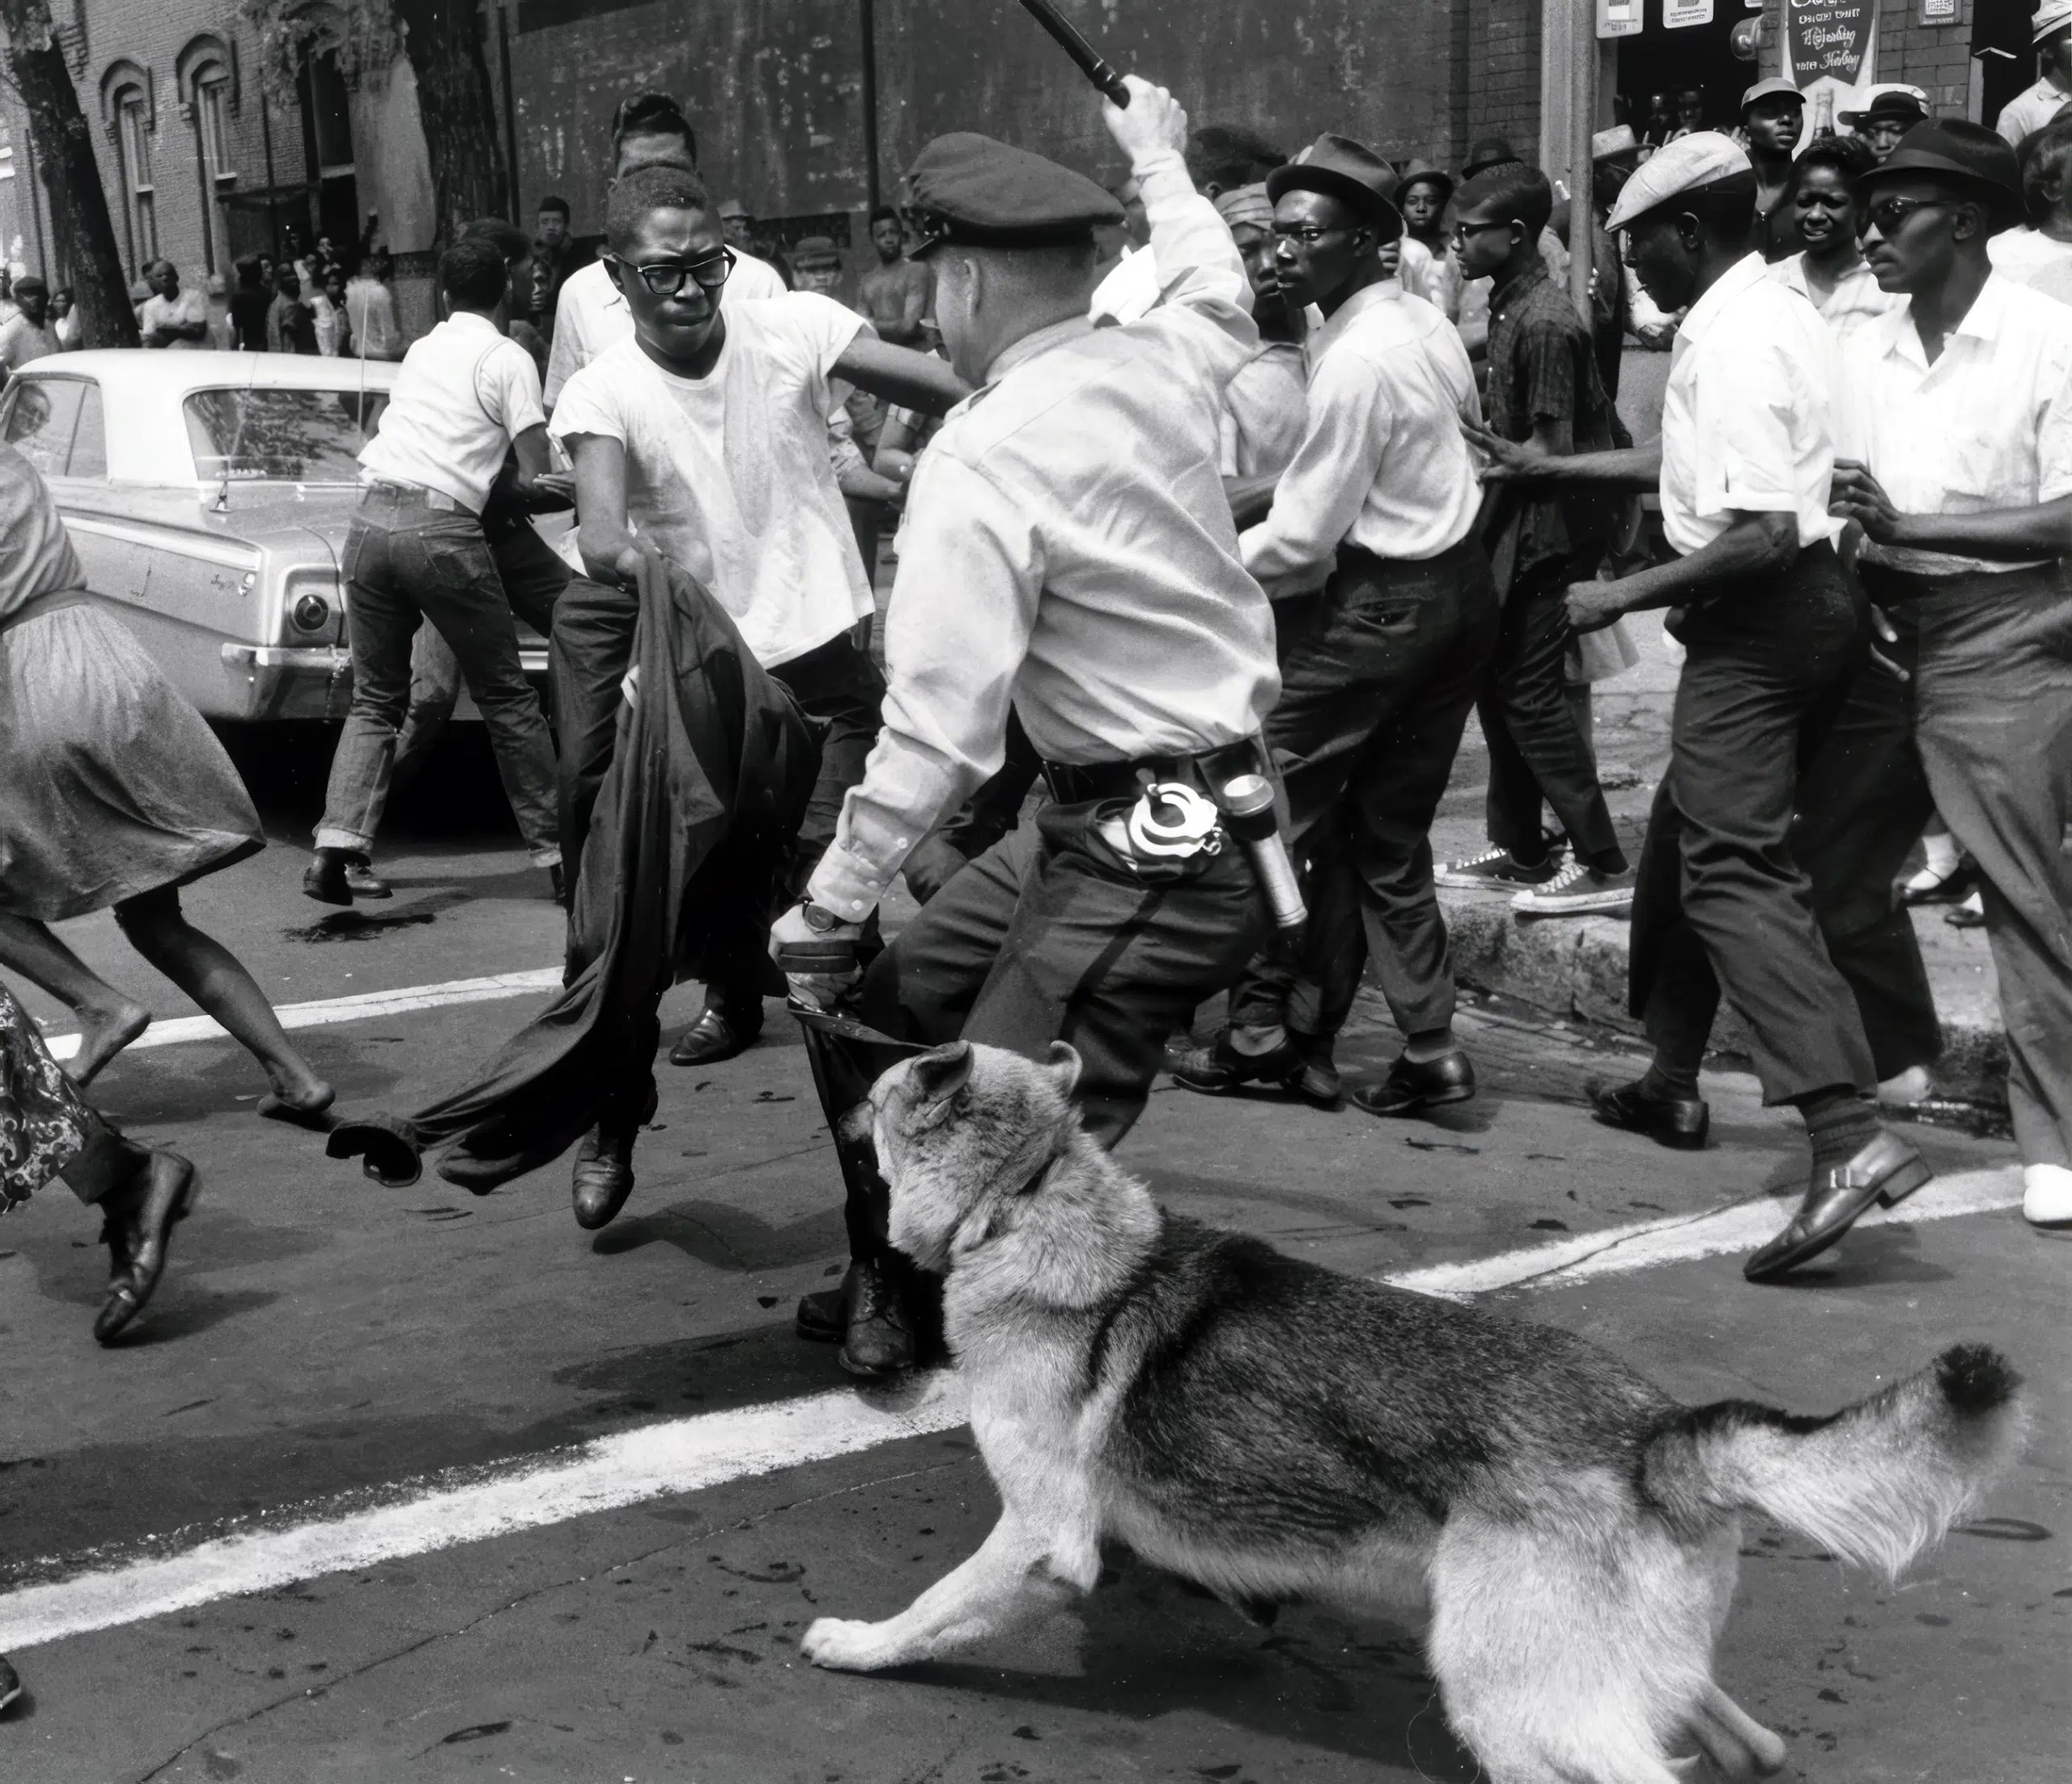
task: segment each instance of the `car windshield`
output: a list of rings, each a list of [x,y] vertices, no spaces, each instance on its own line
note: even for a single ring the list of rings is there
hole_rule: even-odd
[[[225,388],[197,392],[185,399],[185,414],[197,478],[205,482],[326,483],[350,484],[358,479],[357,453],[375,430],[387,400],[386,393],[289,389]]]

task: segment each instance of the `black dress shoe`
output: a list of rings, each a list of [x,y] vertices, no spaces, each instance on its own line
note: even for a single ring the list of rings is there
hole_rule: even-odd
[[[1842,1166],[1815,1172],[1802,1204],[1782,1233],[1747,1260],[1743,1276],[1752,1283],[1773,1281],[1832,1247],[1874,1203],[1892,1207],[1929,1181],[1933,1172],[1912,1146],[1889,1132],[1882,1132]]]
[[[3,1714],[23,1693],[23,1688],[19,1675],[5,1655],[0,1655],[0,1714]]]
[[[1475,1091],[1475,1080],[1472,1066],[1465,1052],[1458,1049],[1429,1062],[1414,1062],[1399,1056],[1380,1085],[1362,1086],[1352,1092],[1351,1100],[1363,1111],[1378,1116],[1392,1117],[1412,1114],[1421,1109],[1471,1100]]]
[[[1709,1131],[1709,1105],[1701,1098],[1659,1095],[1646,1090],[1640,1079],[1617,1085],[1592,1079],[1586,1084],[1586,1092],[1597,1119],[1604,1124],[1650,1136],[1664,1146],[1676,1149],[1697,1149],[1704,1147]]]
[[[365,854],[348,854],[344,858],[344,880],[347,889],[354,898],[382,900],[393,897],[391,886],[376,872],[369,858]]]
[[[559,862],[549,864],[548,871],[550,875],[551,898],[555,903],[565,909],[568,908],[571,902],[567,880],[563,864]]]
[[[795,1335],[807,1341],[839,1344],[846,1333],[846,1285],[806,1293],[800,1298],[795,1314]]]
[[[608,1225],[622,1208],[635,1184],[631,1159],[638,1128],[620,1129],[601,1123],[584,1136],[578,1153],[571,1178],[571,1193],[576,1223],[585,1230],[597,1230]]]
[[[1251,1083],[1280,1083],[1301,1068],[1301,1057],[1293,1040],[1286,1036],[1275,1047],[1258,1055],[1239,1051],[1232,1043],[1230,1029],[1225,1028],[1207,1046],[1188,1047],[1174,1058],[1170,1073],[1176,1085],[1202,1094],[1221,1094]]]
[[[111,1271],[108,1296],[95,1321],[94,1335],[104,1345],[130,1325],[148,1302],[160,1279],[166,1262],[172,1226],[187,1215],[198,1197],[200,1183],[192,1165],[179,1154],[156,1150],[150,1154],[149,1162],[121,1191],[120,1201],[104,1207],[104,1241],[110,1252]]]
[[[672,1065],[689,1066],[711,1064],[729,1060],[744,1051],[759,1038],[762,1025],[759,1003],[753,1022],[710,1004],[672,1047],[669,1057]]]
[[[868,1378],[881,1378],[913,1366],[916,1348],[912,1320],[905,1300],[903,1272],[896,1258],[881,1257],[852,1262],[843,1287],[846,1322],[838,1361],[848,1373]]]
[[[335,906],[349,907],[353,902],[353,894],[348,882],[345,855],[340,851],[321,848],[315,852],[304,877],[303,889],[305,895],[316,901]]]

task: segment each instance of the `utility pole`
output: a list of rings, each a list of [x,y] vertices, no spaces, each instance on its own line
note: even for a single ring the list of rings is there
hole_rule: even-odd
[[[1596,0],[1548,0],[1548,4],[1569,6],[1574,14],[1570,34],[1573,53],[1569,153],[1569,282],[1571,296],[1586,327],[1594,327],[1591,283],[1596,232],[1593,196],[1594,181],[1591,150],[1597,109],[1598,45],[1595,32]]]
[[[882,203],[878,137],[878,104],[875,19],[875,0],[860,0],[861,45],[861,103],[864,142],[868,210],[874,212]]]

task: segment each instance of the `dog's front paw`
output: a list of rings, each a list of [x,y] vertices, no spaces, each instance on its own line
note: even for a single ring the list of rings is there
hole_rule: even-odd
[[[882,1633],[884,1625],[859,1620],[820,1618],[809,1626],[800,1644],[800,1653],[813,1664],[830,1669],[864,1671],[877,1670],[894,1663],[897,1655],[891,1644],[886,1642]]]

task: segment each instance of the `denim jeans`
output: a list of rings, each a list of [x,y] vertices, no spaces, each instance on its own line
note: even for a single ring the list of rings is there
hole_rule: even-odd
[[[520,666],[514,621],[478,522],[467,513],[435,508],[421,497],[375,488],[364,492],[346,542],[345,566],[355,682],[351,703],[332,766],[317,847],[366,852],[371,847],[410,691],[412,640],[421,621],[429,621],[452,648],[486,725],[506,793],[533,862],[544,867],[560,860],[554,805],[554,756],[544,715]]]

